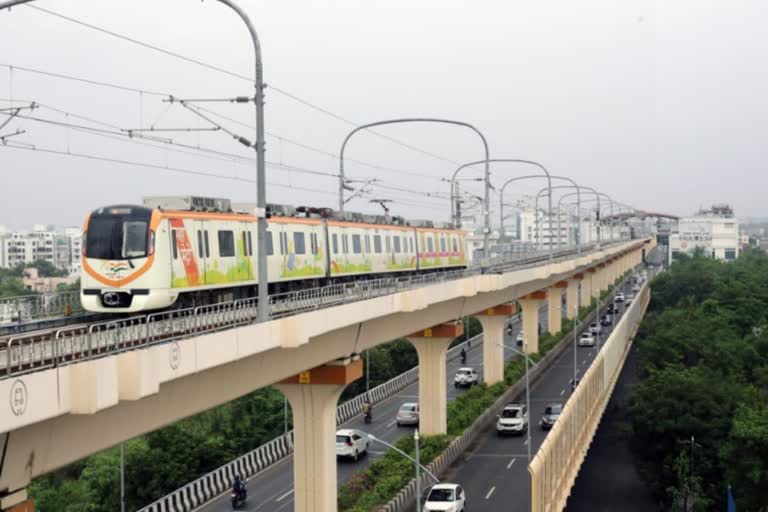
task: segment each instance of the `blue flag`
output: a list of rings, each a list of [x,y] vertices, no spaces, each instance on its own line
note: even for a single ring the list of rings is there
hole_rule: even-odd
[[[736,512],[736,504],[732,494],[731,486],[729,485],[728,484],[727,493],[727,512]]]

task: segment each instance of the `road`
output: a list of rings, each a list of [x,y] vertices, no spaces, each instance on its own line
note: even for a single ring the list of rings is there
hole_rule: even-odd
[[[293,457],[289,456],[247,482],[248,499],[245,507],[240,510],[271,512],[285,512],[293,510]],[[397,411],[402,403],[418,401],[418,381],[396,395],[375,405],[373,412],[374,420],[370,425],[365,425],[362,416],[356,416],[338,428],[352,428],[365,431],[391,444],[401,437],[407,435],[413,435],[414,427],[397,427],[395,420]],[[456,389],[453,384],[454,374],[459,367],[466,366],[475,368],[482,378],[483,372],[482,344],[474,342],[468,352],[467,364],[463,366],[458,358],[447,363],[446,384],[449,402],[467,390],[462,388]],[[337,465],[339,486],[355,474],[365,469],[370,461],[380,457],[386,448],[378,445],[371,447],[368,456],[360,458],[357,462],[339,461]],[[201,512],[232,512],[228,492],[226,494],[197,509]],[[517,323],[509,336],[505,336],[505,344],[516,347],[515,342],[521,324]],[[540,311],[539,318],[543,329],[547,326],[546,302]],[[513,351],[505,349],[505,359],[510,360],[514,355]]]
[[[518,437],[500,437],[496,435],[495,425],[481,435],[480,439],[459,460],[444,477],[444,481],[459,483],[465,488],[467,497],[467,508],[473,511],[529,510],[530,481],[527,469],[527,439],[525,435]],[[530,412],[532,453],[535,454],[548,432],[541,429],[538,423],[548,403],[564,403],[568,400],[573,376],[574,346],[569,345],[542,377],[530,390]],[[597,352],[597,347],[576,347],[578,376],[584,374],[591,364]],[[604,329],[600,339],[607,339],[612,329]],[[631,293],[631,285],[627,282],[623,287],[625,295]],[[580,326],[580,334],[586,326]],[[622,315],[625,307],[619,308]],[[524,402],[524,393],[519,401]]]

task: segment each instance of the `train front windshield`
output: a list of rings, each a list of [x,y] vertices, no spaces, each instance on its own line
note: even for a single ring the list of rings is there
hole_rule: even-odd
[[[150,249],[149,228],[152,210],[140,207],[110,207],[93,212],[90,218],[86,234],[85,247],[85,254],[87,258],[111,260],[120,260],[146,257]]]

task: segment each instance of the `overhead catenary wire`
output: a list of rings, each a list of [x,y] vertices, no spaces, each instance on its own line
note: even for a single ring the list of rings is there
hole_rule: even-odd
[[[250,163],[256,162],[254,158],[204,147],[191,145],[178,142],[171,139],[145,135],[140,133],[131,134],[126,130],[114,124],[101,122],[89,117],[79,115],[38,103],[41,108],[49,109],[56,112],[100,125],[106,128],[100,128],[92,127],[69,122],[53,120],[34,116],[18,115],[19,118],[96,135],[109,136],[116,140],[124,139],[123,142],[139,144],[158,149],[165,149],[157,144],[169,145],[206,153],[210,153],[215,156],[202,155],[188,151],[184,151],[174,148],[169,150],[180,153],[225,161],[235,159]],[[278,162],[266,161],[271,166],[306,174],[310,174],[334,178],[339,178],[337,173],[309,169],[305,167]],[[137,140],[143,138],[146,142]]]
[[[83,83],[95,86],[104,87],[138,94],[142,96],[145,94],[160,97],[164,99],[173,98],[174,94],[130,86],[99,80],[60,73],[34,68],[5,63],[0,63],[0,67],[4,67],[10,70],[16,70],[55,78]],[[376,170],[415,176],[441,182],[442,178],[415,171],[394,168],[356,159],[348,158],[347,160]],[[304,149],[328,156],[338,160],[338,154],[309,145],[286,136],[267,131],[265,133],[274,138]],[[195,105],[196,109],[213,115],[243,127],[255,130],[254,126],[240,121],[205,107]],[[159,120],[166,114],[173,104],[182,102],[176,101],[169,104],[156,121],[149,126],[151,132]],[[16,100],[6,99],[9,103]]]
[[[0,148],[16,149],[28,151],[33,151],[50,154],[105,162],[110,163],[140,167],[174,173],[193,175],[218,179],[251,183],[256,183],[255,179],[236,176],[228,176],[200,170],[128,160],[80,152],[68,152],[53,148],[37,146],[27,147],[8,142]],[[271,182],[266,182],[270,186],[298,190],[321,194],[329,195],[335,197],[336,195],[335,191],[325,191],[320,189],[297,186]]]
[[[143,47],[223,74],[253,83],[254,79],[245,75],[193,58],[139,40],[60,13],[55,11],[30,4],[25,5],[30,8],[65,20],[90,29]],[[305,106],[349,125],[356,127],[362,124],[348,119],[325,108],[315,104],[283,89],[270,85],[270,89]],[[397,139],[369,129],[367,131],[376,136],[418,153],[458,166],[459,162],[420,148]]]

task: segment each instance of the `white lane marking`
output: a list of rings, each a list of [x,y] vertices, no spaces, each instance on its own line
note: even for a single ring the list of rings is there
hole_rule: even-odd
[[[562,391],[561,389],[560,396],[564,395],[565,391],[565,389],[563,389]]]
[[[506,468],[508,469],[512,468],[510,467],[515,463],[516,459],[517,458],[513,458],[509,463]]]
[[[275,500],[276,502],[280,502],[281,501],[292,494],[293,494],[294,490],[292,489],[290,490]]]
[[[392,421],[386,425],[387,428],[391,427],[393,425],[398,421],[396,419]]]
[[[485,497],[486,500],[488,500],[494,492],[495,490],[495,486],[493,486],[489,491]]]
[[[528,444],[528,439],[526,439],[524,443],[524,446],[527,446]]]

